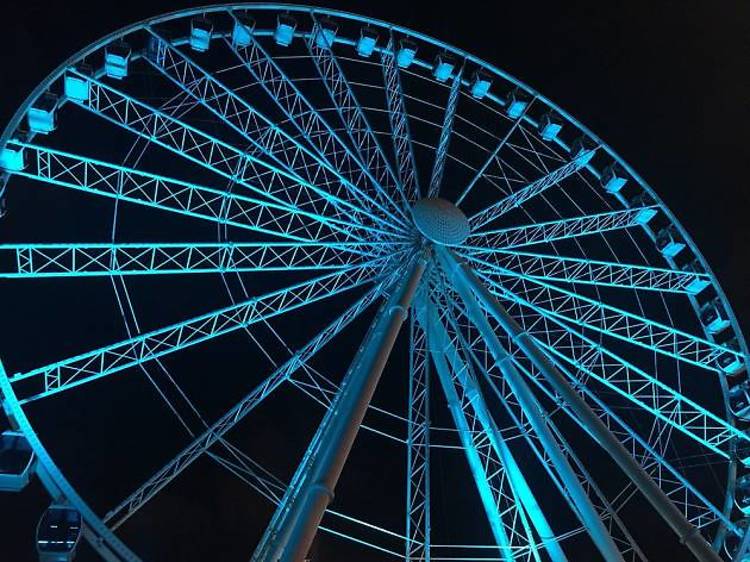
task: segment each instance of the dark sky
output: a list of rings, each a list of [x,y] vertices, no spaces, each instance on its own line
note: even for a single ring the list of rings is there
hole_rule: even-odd
[[[736,312],[741,326],[747,331],[750,310],[748,248],[750,241],[750,188],[747,184],[750,150],[747,140],[750,124],[750,3],[739,1],[638,1],[544,2],[529,0],[514,2],[432,2],[425,9],[412,2],[384,0],[376,2],[325,2],[326,6],[341,8],[405,25],[452,43],[506,70],[552,99],[604,139],[654,187],[697,243],[716,274]],[[71,54],[101,36],[140,19],[195,4],[163,0],[144,2],[97,2],[78,0],[48,2],[11,0],[4,8],[0,48],[0,124],[4,125],[22,101],[44,76]],[[8,562],[30,561],[33,528],[46,500],[37,485],[19,497],[0,497],[0,551]],[[495,13],[489,5],[502,4]]]

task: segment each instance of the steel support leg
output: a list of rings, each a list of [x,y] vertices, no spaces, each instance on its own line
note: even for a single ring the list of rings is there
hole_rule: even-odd
[[[424,256],[416,256],[407,271],[396,284],[388,299],[381,308],[345,377],[340,390],[320,425],[300,464],[285,495],[252,557],[253,562],[301,562],[307,554],[325,510],[333,498],[335,487],[389,355],[425,268]]]
[[[426,309],[424,316],[430,332],[430,348],[451,412],[459,429],[466,428],[466,422],[460,423],[464,416],[453,381],[446,365],[452,369],[455,378],[489,442],[505,471],[514,496],[528,515],[545,549],[553,562],[567,562],[567,558],[563,552],[548,522],[511,450],[506,443],[491,414],[480,387],[468,365],[464,362],[441,321],[434,304],[425,297]],[[459,431],[460,436],[467,441],[463,447],[467,450],[473,446],[469,440],[470,430]],[[508,557],[512,559],[512,552],[508,551]]]
[[[591,434],[632,481],[663,519],[672,529],[698,560],[702,562],[720,562],[721,558],[703,537],[698,529],[687,520],[682,513],[583,400],[554,365],[531,336],[522,329],[501,304],[486,288],[466,265],[459,263],[449,250],[438,247],[437,252],[441,262],[451,274],[456,286],[475,294],[488,311],[502,326],[529,358],[553,388],[563,399],[578,418],[588,427]]]
[[[474,285],[468,272],[456,262],[449,250],[441,246],[436,248],[437,256],[463,301],[469,316],[483,337],[492,355],[523,410],[566,488],[577,510],[580,519],[598,549],[607,562],[624,562],[622,556],[587,495],[575,472],[565,456],[545,420],[546,414],[542,406],[514,366],[512,361],[493,330],[474,294]]]

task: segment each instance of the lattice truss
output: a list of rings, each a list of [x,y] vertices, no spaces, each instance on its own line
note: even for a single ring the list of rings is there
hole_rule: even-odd
[[[533,91],[460,50],[398,27],[326,10],[267,6],[216,9],[152,20],[93,47],[49,78],[13,121],[0,143],[0,197],[22,219],[0,239],[0,280],[9,302],[28,300],[33,291],[112,289],[126,336],[96,346],[70,336],[68,357],[40,364],[20,355],[11,333],[2,353],[10,374],[0,376],[5,408],[35,449],[50,484],[82,515],[85,535],[97,550],[119,560],[139,560],[116,532],[176,479],[188,478],[194,461],[205,457],[249,486],[276,510],[252,560],[265,562],[294,517],[331,446],[325,433],[338,423],[359,373],[372,369],[392,321],[409,357],[392,357],[385,375],[403,377],[401,397],[375,395],[358,427],[370,443],[396,445],[403,457],[398,485],[403,513],[397,526],[359,516],[363,511],[331,503],[319,528],[332,540],[373,550],[386,559],[564,562],[603,554],[611,560],[646,561],[632,507],[646,505],[636,483],[613,473],[592,429],[548,377],[553,370],[675,505],[681,517],[729,561],[749,547],[742,510],[750,504],[750,487],[742,477],[750,455],[747,350],[724,295],[692,241],[653,193],[600,139]],[[56,465],[25,413],[77,394],[101,398],[118,379],[142,377],[179,424],[183,441],[163,445],[170,458],[104,514],[96,514],[65,476],[82,468]],[[306,451],[295,451],[293,478],[276,476],[238,436],[262,404],[277,404],[293,388],[323,420]],[[230,340],[249,344],[257,374],[241,399],[210,419],[174,364],[200,349],[219,349]],[[411,217],[415,202],[435,198],[447,199],[465,214],[470,233],[463,242],[439,249]],[[483,541],[457,540],[450,508],[470,488]],[[467,466],[471,484],[447,490],[433,474],[441,455],[458,456]],[[476,284],[470,296],[459,288],[457,274],[438,253],[455,261]],[[35,332],[17,335],[45,342],[44,317],[35,319]],[[514,336],[497,316],[500,306],[523,332]],[[190,305],[169,307],[169,295],[188,291]],[[372,322],[361,344],[357,325]],[[140,302],[160,306],[144,315]]]

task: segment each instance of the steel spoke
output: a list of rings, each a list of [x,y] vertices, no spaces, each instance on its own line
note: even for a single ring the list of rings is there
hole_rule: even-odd
[[[334,54],[331,46],[318,44],[314,39],[320,27],[316,20],[312,34],[307,41],[307,45],[321,80],[335,105],[336,110],[346,127],[348,134],[357,150],[360,159],[382,187],[392,197],[401,187],[364,112],[355,95],[351,85]]]
[[[360,299],[292,356],[234,406],[179,453],[170,461],[106,515],[105,522],[112,522],[111,527],[116,529],[205,452],[249,413],[297,371],[375,301],[382,293],[385,283],[381,283]]]
[[[312,241],[330,238],[330,233],[323,232],[319,226],[310,226],[315,216],[289,207],[210,188],[74,154],[32,144],[11,141],[9,145],[23,149],[27,157],[27,167],[10,173],[53,185],[163,210],[292,240]]]
[[[729,458],[732,442],[737,439],[748,441],[750,437],[727,421],[712,413],[659,380],[555,317],[544,312],[533,304],[506,290],[491,284],[489,292],[534,312],[550,322],[540,322],[527,313],[515,315],[517,320],[552,356],[567,362],[578,373],[589,376],[635,405],[643,411],[647,412],[686,435],[693,440],[722,457]]]
[[[541,223],[536,223],[517,227],[473,233],[467,240],[465,246],[469,250],[477,249],[484,252],[488,248],[505,249],[534,244],[548,243],[554,241],[583,236],[601,234],[605,232],[641,225],[648,221],[656,212],[656,207],[640,207],[632,209],[608,212]]]
[[[70,74],[88,82],[89,88],[88,99],[73,102],[104,119],[183,157],[280,204],[305,213],[316,219],[321,227],[327,227],[350,237],[349,231],[368,231],[386,235],[382,230],[367,226],[349,204],[313,185],[299,181],[284,170],[261,160],[156,109],[102,82],[71,70]],[[360,222],[351,223],[349,217],[353,217]]]
[[[143,243],[102,244],[57,243],[53,244],[0,244],[0,278],[29,278],[161,274],[275,271],[328,270],[351,266],[374,257],[373,247],[368,244],[298,243]]]
[[[254,323],[277,316],[361,285],[377,278],[384,262],[380,260],[328,274],[282,289],[206,314],[140,335],[136,337],[23,373],[16,374],[11,379],[17,393],[21,392],[25,396],[22,403],[54,395],[69,389],[214,338],[245,327]]]
[[[411,139],[407,114],[405,97],[399,69],[396,59],[396,45],[392,30],[385,50],[381,50],[381,60],[389,118],[392,132],[391,136],[395,153],[400,184],[400,193],[407,206],[411,203],[420,199],[420,192],[419,181]]]
[[[483,278],[494,286],[502,285],[510,292],[523,298],[545,314],[576,325],[582,328],[594,330],[606,335],[708,370],[723,373],[719,360],[727,355],[740,362],[744,361],[742,353],[678,329],[564,289],[527,276],[507,276],[503,273],[492,273],[488,275],[482,274]]]
[[[565,179],[576,173],[586,166],[594,155],[594,150],[584,150],[569,162],[544,176],[471,216],[470,221],[473,230],[477,230],[500,217],[512,209],[520,207],[528,200],[539,195],[551,187],[557,185]]]
[[[526,113],[533,102],[532,99],[526,106],[521,114],[513,122],[504,135],[499,141],[497,145],[474,175],[462,192],[456,201],[456,205],[460,205],[469,194],[479,180],[486,175],[487,171],[491,164],[499,159],[500,153],[506,145],[515,131],[522,122]]]
[[[438,145],[435,151],[435,158],[428,193],[428,197],[437,197],[439,194],[443,176],[445,164],[453,128],[453,123],[458,103],[460,88],[462,84],[463,66],[456,74],[453,79],[446,107]]]
[[[465,254],[466,258],[476,263],[479,270],[485,273],[499,272],[509,275],[519,275],[534,279],[551,282],[580,283],[628,289],[639,289],[694,294],[698,293],[710,283],[708,274],[646,266],[533,253],[513,250],[494,250],[488,249],[483,252],[478,250]]]
[[[227,40],[227,44],[241,63],[284,113],[290,122],[330,165],[353,184],[367,190],[373,197],[408,221],[405,213],[391,198],[390,193],[395,193],[395,183],[392,177],[382,174],[376,177],[367,165],[356,155],[333,129],[269,54],[256,38],[250,37],[248,45],[239,45]]]
[[[264,561],[274,557],[286,562],[297,561],[307,554],[324,512],[333,497],[335,487],[373,394],[425,268],[425,256],[421,253],[409,257],[408,273],[398,279],[387,300],[381,307],[344,378],[341,388],[311,441],[286,492],[253,555],[253,561]]]
[[[271,122],[246,101],[201,67],[180,49],[152,30],[151,56],[146,58],[155,68],[250,142],[253,148],[253,155],[260,160],[270,157],[279,166],[294,176],[298,182],[311,186],[316,186],[339,199],[346,202],[384,229],[399,230],[392,221],[397,219],[353,184],[341,176],[324,161]]]
[[[431,500],[430,481],[431,477],[430,462],[430,365],[425,332],[419,327],[413,313],[410,317],[410,352],[409,405],[407,437],[406,543],[405,548],[405,558],[407,562],[429,562],[431,554]]]

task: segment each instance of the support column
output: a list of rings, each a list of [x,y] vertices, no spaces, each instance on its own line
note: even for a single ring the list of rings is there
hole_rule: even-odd
[[[463,402],[471,409],[504,470],[514,497],[528,516],[552,562],[567,562],[567,558],[563,552],[548,522],[511,450],[506,443],[491,414],[475,375],[470,366],[471,358],[462,358],[440,319],[435,305],[425,296],[424,322],[430,331],[430,348],[447,401],[467,454],[475,447],[470,436],[472,433],[466,421],[466,412],[454,385],[459,384],[464,398]],[[485,506],[491,521],[497,510],[497,505],[494,501]],[[514,558],[512,549],[508,548],[504,555],[512,561]],[[529,547],[536,551],[536,546],[529,535],[530,542]],[[526,519],[524,515],[520,513],[522,521]],[[452,377],[448,367],[453,371]],[[501,538],[508,538],[501,534]]]
[[[470,280],[466,270],[458,264],[448,249],[439,245],[435,250],[439,260],[465,304],[468,315],[481,334],[510,387],[517,399],[566,488],[577,510],[577,514],[597,548],[607,562],[624,562],[622,556],[604,525],[546,422],[546,413],[542,406],[514,366],[512,360],[503,347],[485,316],[473,292],[474,286]]]
[[[451,273],[456,286],[474,293],[488,311],[501,325],[514,341],[524,352],[553,388],[562,398],[578,418],[588,427],[591,434],[631,480],[664,520],[700,562],[721,562],[721,558],[703,537],[698,529],[690,523],[662,490],[605,425],[559,371],[532,337],[520,327],[498,300],[489,291],[466,265],[459,263],[449,250],[442,248],[437,248],[438,257],[445,268]]]
[[[425,268],[425,255],[414,256],[406,274],[398,279],[389,298],[381,308],[352,363],[330,408],[323,419],[266,531],[252,557],[253,562],[301,562],[307,554],[325,510],[333,498],[335,487],[399,331]]]

